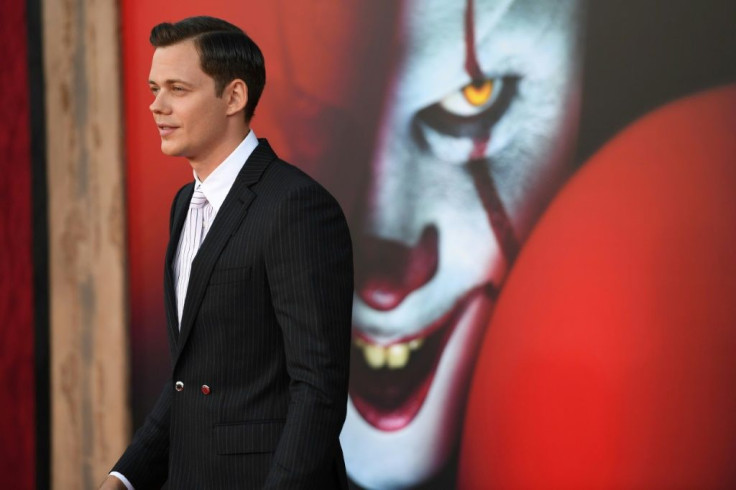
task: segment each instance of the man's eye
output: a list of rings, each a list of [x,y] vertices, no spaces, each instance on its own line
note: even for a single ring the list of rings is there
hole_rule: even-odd
[[[414,123],[420,126],[424,125],[444,135],[458,137],[478,138],[488,134],[493,125],[498,121],[508,108],[515,94],[519,78],[514,76],[489,78],[472,82],[446,96],[436,103],[423,109],[416,114]]]

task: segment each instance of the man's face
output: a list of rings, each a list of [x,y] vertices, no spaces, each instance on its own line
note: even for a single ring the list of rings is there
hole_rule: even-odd
[[[224,159],[227,155],[220,155],[223,151],[221,143],[225,130],[226,118],[226,106],[224,98],[216,96],[214,79],[201,70],[198,53],[192,40],[188,40],[170,46],[157,48],[153,55],[149,79],[149,85],[155,98],[150,106],[161,137],[161,150],[165,155],[186,157],[192,163],[216,161]]]
[[[578,4],[575,0],[555,2],[480,0],[473,2],[414,0],[405,4],[400,31],[402,54],[387,93],[371,167],[370,187],[356,242],[358,248],[350,402],[342,439],[350,478],[368,488],[406,488],[426,481],[446,465],[457,445],[468,387],[479,345],[499,291],[519,247],[550,196],[565,177],[577,119],[578,79]]]

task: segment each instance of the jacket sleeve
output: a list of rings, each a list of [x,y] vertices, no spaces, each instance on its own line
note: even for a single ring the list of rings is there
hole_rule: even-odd
[[[275,208],[266,255],[266,267],[273,305],[283,335],[287,369],[290,379],[290,403],[286,421],[265,486],[273,489],[310,488],[330,471],[339,450],[339,435],[346,415],[353,288],[353,268],[352,245],[345,217],[335,199],[317,183],[293,189]]]
[[[145,423],[136,433],[131,443],[111,471],[119,472],[129,480],[136,490],[143,490],[151,488],[160,488],[167,479],[168,471],[169,439],[169,427],[172,385],[171,379],[164,386],[156,404],[147,417]]]

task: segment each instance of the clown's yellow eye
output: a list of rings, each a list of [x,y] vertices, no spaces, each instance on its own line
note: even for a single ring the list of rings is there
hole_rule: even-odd
[[[415,128],[425,130],[415,134],[424,139],[419,141],[430,144],[430,140],[437,141],[437,135],[458,138],[487,138],[494,126],[501,121],[511,106],[516,95],[520,77],[510,74],[503,76],[491,76],[460,86],[436,102],[418,111],[415,117]],[[456,151],[451,143],[447,148],[449,152]],[[438,148],[446,145],[437,143]]]
[[[478,107],[482,106],[490,100],[493,94],[494,84],[492,80],[488,79],[480,82],[474,82],[467,85],[462,89],[462,93],[465,98],[465,100],[473,106]]]
[[[493,106],[498,98],[499,93],[503,91],[505,84],[503,78],[489,78],[472,82],[451,93],[439,101],[439,105],[450,114],[462,117],[472,117],[481,113]]]

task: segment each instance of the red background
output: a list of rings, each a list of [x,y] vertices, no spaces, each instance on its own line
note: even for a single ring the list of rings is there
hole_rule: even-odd
[[[736,484],[736,304],[736,225],[736,137],[736,85],[678,101],[643,118],[607,144],[558,195],[528,241],[504,289],[482,347],[467,414],[459,472],[461,488],[689,488],[734,488]]]
[[[508,281],[484,345],[472,395],[460,462],[463,487],[483,488],[493,481],[500,486],[565,487],[668,485],[678,483],[725,485],[734,480],[727,459],[736,453],[734,366],[727,356],[734,351],[734,312],[724,301],[735,292],[733,253],[733,199],[727,194],[736,179],[727,163],[736,161],[736,149],[723,139],[734,131],[732,93],[718,100],[676,106],[643,121],[584,165],[530,239]],[[158,22],[205,14],[223,17],[244,28],[259,43],[267,58],[268,84],[253,124],[256,134],[267,137],[284,158],[301,165],[335,192],[348,213],[361,194],[347,195],[343,191],[358,188],[367,162],[335,159],[359,119],[376,120],[378,89],[364,90],[387,81],[370,77],[386,59],[371,58],[393,34],[386,5],[253,3],[233,5],[224,1],[200,2],[188,0],[176,5],[123,1],[122,12],[128,194],[133,405],[137,425],[153,403],[169,368],[162,303],[162,271],[170,200],[178,188],[193,177],[186,161],[162,156],[148,107],[151,99],[146,83],[152,49],[146,40],[151,27]],[[712,23],[726,17],[715,10],[702,18],[689,12],[694,3],[676,2],[664,12],[660,7],[644,13],[617,3],[597,2],[587,54],[579,153],[585,159],[623,127],[662,104],[736,76],[725,70],[735,40],[712,37]],[[383,32],[362,40],[347,35],[345,28],[359,20],[365,32]],[[355,155],[370,155],[373,150],[356,148]],[[317,160],[328,148],[327,165]]]
[[[0,240],[2,247],[0,258],[0,374],[0,478],[3,488],[30,489],[35,487],[35,408],[32,240],[31,195],[30,115],[28,90],[25,2],[7,2],[0,17],[0,56],[3,66],[0,72],[0,171],[4,187],[0,195]]]

